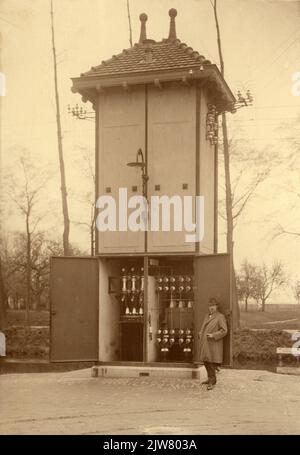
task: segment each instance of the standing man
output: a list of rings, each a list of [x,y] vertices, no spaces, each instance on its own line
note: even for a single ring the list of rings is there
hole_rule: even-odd
[[[199,353],[199,360],[204,363],[204,365],[207,371],[208,380],[203,383],[207,385],[207,390],[212,390],[217,381],[216,380],[216,369],[223,361],[223,339],[227,333],[227,323],[224,315],[218,311],[218,301],[214,298],[210,298],[208,302],[208,313],[205,317],[202,327],[198,335],[200,342]]]

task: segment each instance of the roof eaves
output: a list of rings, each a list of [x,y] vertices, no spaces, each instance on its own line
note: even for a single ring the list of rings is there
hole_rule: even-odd
[[[72,78],[73,85],[72,90],[75,94],[77,92],[83,94],[87,91],[92,91],[101,92],[101,90],[113,87],[147,84],[154,83],[156,79],[161,82],[180,81],[180,80],[189,81],[205,79],[214,79],[226,98],[228,105],[233,105],[236,100],[232,92],[215,64],[207,64],[203,66],[203,70],[199,70],[199,64],[193,66],[189,65],[188,67],[177,67],[173,69],[158,70],[145,72],[141,71],[139,72],[117,73],[113,75],[90,75],[83,77]]]

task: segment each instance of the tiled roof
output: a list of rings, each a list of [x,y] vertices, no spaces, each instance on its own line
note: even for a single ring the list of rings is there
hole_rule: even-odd
[[[129,73],[135,73],[157,71],[184,68],[191,68],[212,63],[184,43],[177,39],[173,40],[165,39],[159,42],[151,40],[145,40],[141,43],[135,44],[133,48],[124,49],[122,53],[114,56],[110,59],[102,62],[99,66],[93,67],[87,72],[80,74],[84,77],[89,76],[106,76]]]
[[[175,18],[178,12],[173,8],[169,10],[170,25],[168,38],[158,42],[147,38],[146,22],[148,18],[145,13],[140,15],[141,27],[139,43],[128,49],[124,49],[121,53],[106,61],[73,79],[72,92],[82,94],[84,102],[88,100],[95,104],[97,93],[110,87],[122,86],[128,90],[128,86],[140,83],[153,83],[160,86],[162,81],[181,80],[184,84],[192,80],[206,79],[214,88],[214,95],[222,109],[231,110],[235,100],[233,95],[217,67],[208,60],[186,44],[177,39]]]

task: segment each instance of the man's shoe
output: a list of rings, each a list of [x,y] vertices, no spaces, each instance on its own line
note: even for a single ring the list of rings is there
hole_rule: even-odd
[[[207,386],[207,390],[212,390],[214,388],[214,384],[208,384]]]
[[[204,381],[200,384],[205,384],[206,385],[210,384],[209,380],[205,380],[207,381]]]

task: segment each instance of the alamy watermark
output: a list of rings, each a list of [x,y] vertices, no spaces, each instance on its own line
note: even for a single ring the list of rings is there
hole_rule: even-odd
[[[164,232],[185,232],[185,241],[188,243],[199,242],[203,240],[204,236],[204,196],[183,196],[175,195],[170,197],[166,195],[158,196],[152,196],[148,199],[141,195],[131,196],[128,200],[128,193],[127,188],[119,188],[118,201],[111,195],[103,195],[98,198],[96,206],[100,211],[97,217],[96,222],[97,229],[101,232],[109,231],[113,232],[117,231],[122,232],[128,231],[135,232],[141,231]]]
[[[296,332],[292,333],[292,340],[295,341],[295,342],[292,347],[292,355],[296,356],[294,357],[299,357],[300,355],[300,332]]]
[[[292,95],[296,97],[300,96],[300,72],[296,72],[292,74],[292,82],[293,82],[291,90]]]
[[[0,73],[0,96],[5,96],[6,94],[6,81],[5,74],[1,72]]]

